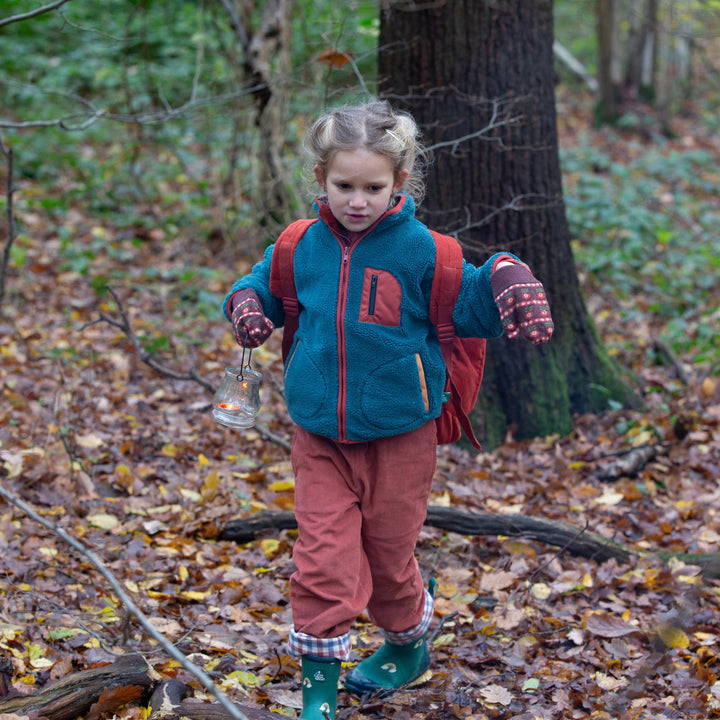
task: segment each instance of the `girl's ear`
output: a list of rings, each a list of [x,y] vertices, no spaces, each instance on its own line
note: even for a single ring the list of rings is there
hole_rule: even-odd
[[[325,190],[326,184],[325,175],[322,169],[319,165],[314,165],[313,169],[315,177],[319,185]]]
[[[393,187],[393,193],[394,193],[400,190],[409,176],[409,171],[406,169],[402,169],[396,173],[395,177],[395,181]]]

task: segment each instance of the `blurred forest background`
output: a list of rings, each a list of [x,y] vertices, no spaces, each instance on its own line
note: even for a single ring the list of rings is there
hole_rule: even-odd
[[[36,506],[43,518],[94,548],[168,639],[210,673],[234,699],[292,714],[299,700],[292,660],[283,654],[289,618],[285,595],[293,536],[287,529],[239,546],[220,537],[232,516],[293,508],[288,449],[293,430],[282,403],[279,337],[252,355],[265,377],[260,426],[242,436],[213,424],[209,411],[213,388],[240,355],[218,307],[234,279],[244,273],[287,221],[308,214],[313,195],[300,147],[307,123],[329,105],[369,100],[377,91],[379,16],[394,4],[383,2],[88,0],[5,0],[0,11],[0,384],[0,480],[3,490]],[[630,379],[644,406],[631,410],[610,398],[603,413],[574,417],[572,431],[518,442],[511,428],[495,449],[476,457],[456,447],[441,448],[433,504],[565,521],[639,552],[717,554],[720,459],[720,252],[717,237],[720,220],[720,5],[714,0],[557,0],[554,4],[557,123],[565,207],[579,283],[601,342]],[[418,547],[423,569],[439,578],[439,616],[455,618],[435,640],[436,677],[427,690],[363,706],[341,698],[339,717],[474,718],[589,717],[711,717],[720,714],[717,581],[649,554],[626,566],[573,557],[535,541],[461,536],[427,528]],[[11,662],[0,670],[14,692],[30,694],[75,671],[103,664],[128,651],[158,652],[85,558],[9,503],[0,505],[0,648]],[[181,666],[155,654],[153,665],[161,675],[195,683]],[[360,655],[378,639],[366,622],[355,650]],[[130,704],[116,717],[147,718],[147,711]]]

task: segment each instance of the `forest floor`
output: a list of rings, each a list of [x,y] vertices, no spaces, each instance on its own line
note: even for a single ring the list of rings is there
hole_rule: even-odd
[[[108,279],[121,302],[129,327],[163,366],[182,374],[192,369],[215,386],[239,354],[225,321],[197,321],[192,308],[200,290],[222,296],[235,278],[249,269],[251,258],[235,258],[228,247],[215,254],[189,239],[166,243],[163,226],[132,229],[144,242],[131,246],[117,228],[75,206],[62,218],[66,235],[89,250],[89,271],[68,268],[55,225],[23,204],[33,193],[62,192],[21,181],[16,212],[23,227],[24,270],[9,274],[10,297],[0,318],[0,481],[5,490],[94,552],[167,640],[213,677],[232,701],[292,715],[300,705],[297,665],[284,649],[291,620],[287,597],[294,531],[274,531],[244,545],[218,539],[225,522],[263,509],[292,510],[293,480],[286,443],[294,432],[279,395],[280,343],[278,336],[252,355],[265,377],[261,426],[273,433],[231,431],[212,422],[211,393],[196,381],[174,379],[143,362],[122,324],[120,308],[108,294],[100,301],[89,280],[95,275]],[[650,318],[631,330],[619,322],[611,292],[584,276],[586,299],[604,341],[634,333],[619,359],[634,372],[647,405],[643,411],[612,410],[601,416],[577,417],[571,435],[517,442],[510,438],[494,451],[475,455],[454,447],[441,447],[431,503],[479,512],[520,514],[569,523],[639,551],[629,564],[575,557],[557,547],[520,538],[457,535],[426,527],[417,554],[425,577],[438,579],[430,680],[421,688],[362,702],[340,691],[338,717],[479,720],[486,718],[720,718],[720,585],[689,563],[662,560],[656,553],[720,553],[720,390],[716,370],[681,357],[660,362],[648,352],[660,330]],[[131,617],[89,559],[17,507],[0,499],[0,653],[11,660],[11,690],[28,695],[69,674],[108,662],[127,652],[142,652],[162,678],[176,678],[193,687],[194,697],[214,700],[182,665],[167,655]],[[362,658],[380,642],[373,626],[362,616],[357,624],[352,662]],[[588,115],[561,121],[561,143],[572,143],[575,130],[589,131]],[[651,448],[647,461],[614,475],[615,463],[637,448]],[[132,703],[101,716],[131,720],[148,717],[142,704]],[[185,279],[187,264],[226,269],[208,276]],[[622,142],[609,150],[623,157]]]

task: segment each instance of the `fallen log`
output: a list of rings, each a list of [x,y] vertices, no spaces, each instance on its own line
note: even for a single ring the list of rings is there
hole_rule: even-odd
[[[0,715],[7,714],[29,715],[52,720],[73,720],[79,717],[91,720],[103,714],[112,712],[123,705],[136,701],[148,694],[152,686],[160,678],[142,656],[133,654],[121,657],[111,664],[72,674],[53,683],[34,694],[10,697],[0,701]]]
[[[170,679],[161,682],[154,691],[149,704],[150,710],[149,720],[178,720],[187,718],[189,720],[231,720],[231,714],[218,703],[210,703],[186,697],[191,689],[179,681]],[[262,709],[236,704],[236,706],[248,720],[278,720],[278,714]]]
[[[653,554],[624,546],[580,527],[559,521],[514,514],[477,513],[440,506],[429,506],[425,522],[427,526],[464,535],[495,535],[526,538],[558,547],[571,554],[600,562],[610,559],[615,559],[622,564],[629,562],[632,557]],[[290,511],[263,511],[249,516],[229,520],[223,527],[219,538],[243,543],[255,540],[259,533],[268,530],[297,529],[294,514]],[[697,554],[653,553],[664,560],[674,558],[701,568],[703,576],[707,578],[720,578],[720,554]]]
[[[122,706],[143,701],[149,696],[150,720],[232,720],[232,716],[220,703],[210,703],[185,697],[192,691],[188,686],[174,679],[159,681],[160,677],[145,660],[142,656],[134,654],[120,657],[116,662],[101,667],[71,674],[31,695],[16,695],[0,700],[0,717],[11,716],[52,720],[73,720],[80,717],[86,720],[98,720],[102,717],[110,717]],[[277,720],[278,714],[266,710],[235,704],[235,706],[247,720]]]

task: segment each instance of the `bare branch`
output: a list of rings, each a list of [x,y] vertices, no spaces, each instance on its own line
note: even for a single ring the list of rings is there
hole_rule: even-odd
[[[80,330],[100,322],[105,322],[121,330],[132,343],[140,359],[147,365],[164,375],[175,380],[196,382],[213,394],[216,389],[210,382],[201,376],[194,370],[184,373],[179,372],[161,364],[143,346],[140,340],[132,329],[121,300],[113,288],[107,287],[117,304],[120,315],[119,320],[100,311],[98,318],[83,325]],[[289,452],[292,446],[288,441],[267,429],[256,425],[254,429],[260,437],[282,447]]]
[[[194,110],[205,107],[230,102],[242,97],[249,96],[261,91],[267,87],[267,83],[261,82],[237,91],[216,96],[198,99],[192,98],[186,102],[174,108],[166,105],[164,109],[145,113],[132,114],[114,113],[108,112],[104,109],[95,108],[91,103],[69,94],[64,96],[87,104],[91,116],[87,117],[80,113],[76,113],[49,120],[13,121],[0,119],[0,129],[14,129],[52,127],[59,127],[66,130],[72,131],[85,129],[90,125],[100,119],[110,120],[123,123],[140,125],[161,123],[184,115]],[[74,119],[84,117],[84,121],[74,124]],[[0,85],[4,82],[0,78]]]
[[[8,17],[0,20],[0,27],[13,23],[18,22],[38,16],[54,10],[70,1],[68,0],[57,0],[54,2],[46,5],[29,12]]]
[[[478,138],[488,134],[491,131],[497,128],[517,122],[521,119],[520,116],[509,118],[498,122],[493,115],[493,120],[488,125],[477,131],[451,140],[439,142],[432,145],[427,148],[428,151],[434,151],[440,148],[447,147],[451,147],[451,153],[455,153],[461,144],[470,140]],[[491,138],[497,142],[501,142],[500,138]]]
[[[159,363],[143,346],[140,340],[132,329],[121,300],[113,288],[107,287],[108,290],[116,302],[121,319],[117,320],[101,312],[98,319],[84,325],[81,329],[102,321],[120,329],[132,343],[141,360],[150,367],[164,375],[180,381],[193,381],[198,383],[208,391],[215,392],[215,388],[211,383],[200,376],[193,370],[186,373],[178,372]]]
[[[56,535],[87,559],[105,579],[111,587],[120,601],[132,616],[136,618],[147,634],[161,646],[165,652],[174,659],[203,684],[206,689],[215,696],[218,701],[231,716],[237,720],[248,720],[247,716],[240,711],[215,684],[213,680],[200,668],[190,661],[158,632],[147,617],[125,592],[115,577],[99,558],[90,550],[58,526],[50,522],[34,511],[31,507],[1,486],[0,487],[0,496],[21,510],[30,518]]]

